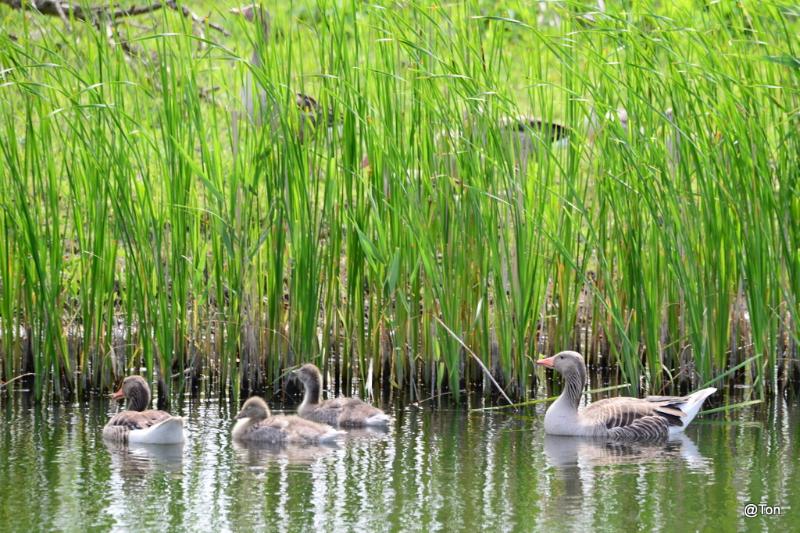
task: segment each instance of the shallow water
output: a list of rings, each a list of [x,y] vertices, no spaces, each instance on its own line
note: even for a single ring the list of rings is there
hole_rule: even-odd
[[[102,424],[119,408],[107,401],[32,409],[18,396],[2,399],[0,437],[0,529],[25,530],[182,530],[205,531],[246,530],[370,530],[487,530],[522,531],[623,529],[627,531],[758,530],[780,527],[790,531],[800,520],[800,406],[784,402],[739,411],[727,419],[711,416],[695,421],[684,437],[659,446],[606,444],[581,439],[545,437],[542,431],[544,406],[520,414],[408,407],[392,413],[396,419],[389,431],[352,434],[337,447],[241,448],[230,441],[232,410],[225,404],[210,402],[185,403],[182,414],[187,417],[188,441],[185,446],[112,447],[101,439]],[[782,507],[779,516],[745,517],[748,502]]]

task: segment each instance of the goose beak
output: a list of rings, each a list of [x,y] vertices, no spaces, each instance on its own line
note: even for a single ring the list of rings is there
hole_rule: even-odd
[[[113,393],[110,397],[114,400],[119,400],[125,397],[125,396],[123,391],[121,387],[119,390]]]
[[[554,368],[554,362],[555,356],[544,359],[538,360],[537,359],[536,364],[539,365],[544,366],[548,368]]]
[[[243,415],[243,411],[241,411],[233,418],[236,420],[244,418],[248,418],[247,417]]]

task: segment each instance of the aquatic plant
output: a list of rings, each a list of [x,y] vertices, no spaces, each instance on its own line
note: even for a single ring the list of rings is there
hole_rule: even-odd
[[[616,368],[635,393],[711,383],[749,383],[761,398],[798,373],[800,263],[797,16],[780,2],[610,6],[602,11],[584,3],[468,2],[448,4],[320,2],[268,3],[272,29],[269,43],[244,18],[215,9],[205,21],[169,9],[145,15],[153,27],[63,21],[1,8],[0,109],[0,375],[4,381],[31,371],[37,398],[107,390],[133,369],[158,383],[162,398],[189,388],[219,395],[281,390],[286,369],[312,360],[332,376],[332,387],[369,393],[378,384],[416,398],[476,388],[494,394],[487,370],[509,396],[523,400],[531,394],[534,359],[565,349],[582,350],[591,366]],[[567,127],[568,140],[554,143],[546,127],[506,118],[525,114]],[[259,121],[246,117],[241,92],[258,95]],[[232,32],[201,31],[212,20]],[[254,46],[262,51],[258,65],[248,61]]]

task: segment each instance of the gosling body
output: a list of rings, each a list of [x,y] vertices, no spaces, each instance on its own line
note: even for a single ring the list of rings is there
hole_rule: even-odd
[[[339,427],[355,428],[362,427],[386,427],[392,419],[381,410],[356,398],[343,397],[321,401],[322,377],[318,368],[312,364],[306,364],[293,373],[304,386],[304,398],[298,410],[298,415],[306,419]]]
[[[327,425],[322,424],[293,415],[272,415],[266,403],[262,398],[255,396],[248,399],[236,417],[237,421],[232,431],[233,438],[240,442],[255,442],[277,444],[315,444],[332,442],[345,433]]]

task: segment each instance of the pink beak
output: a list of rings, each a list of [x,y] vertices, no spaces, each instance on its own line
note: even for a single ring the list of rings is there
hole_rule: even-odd
[[[544,366],[548,368],[554,368],[554,364],[555,356],[544,359],[538,360],[537,359],[536,364],[539,365]]]
[[[116,400],[123,399],[125,396],[123,391],[121,387],[120,389],[111,395],[111,399]]]

